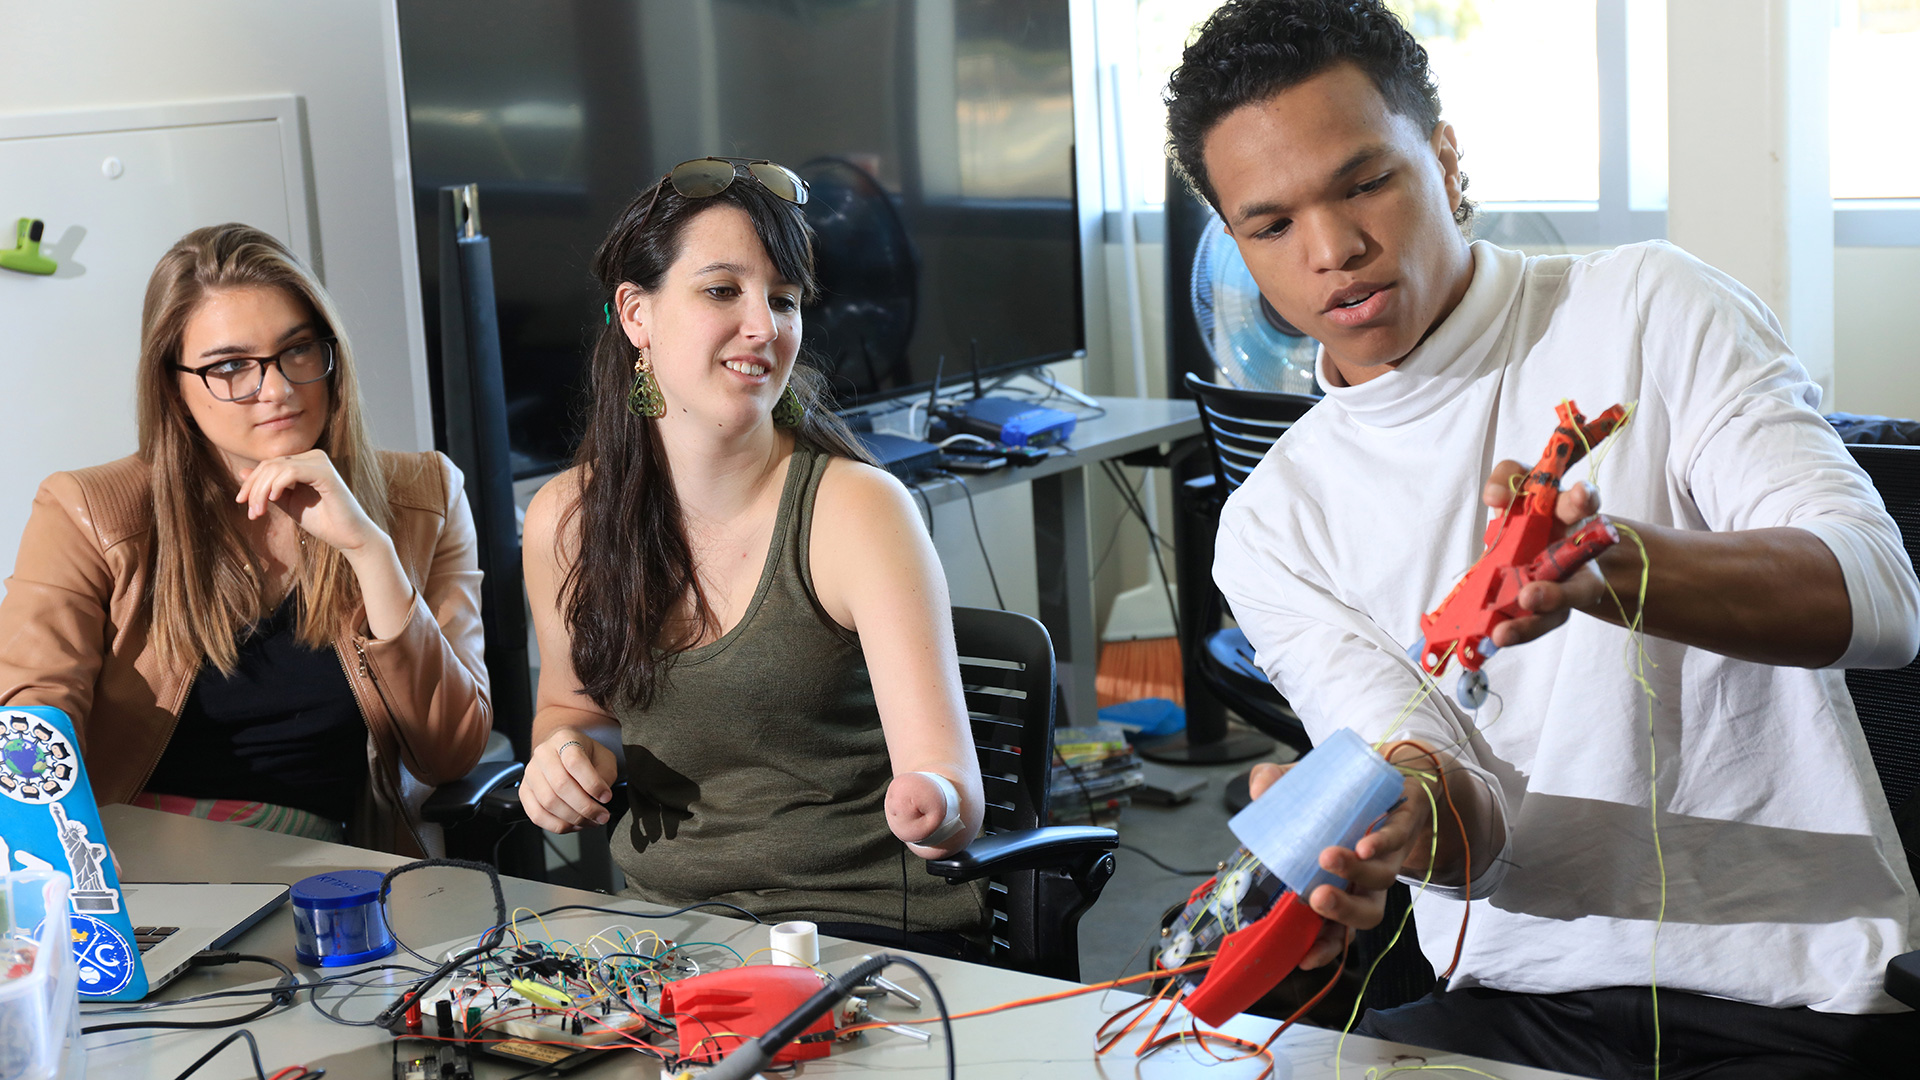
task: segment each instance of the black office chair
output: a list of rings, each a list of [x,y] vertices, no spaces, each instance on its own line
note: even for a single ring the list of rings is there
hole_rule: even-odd
[[[928,871],[955,884],[987,878],[993,915],[991,964],[1075,982],[1079,980],[1078,922],[1114,874],[1117,834],[1111,829],[1083,826],[1046,826],[1053,749],[1054,653],[1045,627],[1026,615],[998,610],[954,608],[953,617],[963,685],[986,796],[985,831],[965,852],[926,864]]]
[[[1911,868],[1920,879],[1920,725],[1920,663],[1920,658],[1897,670],[1847,670],[1845,679]],[[1898,527],[1909,557],[1920,567],[1920,447],[1897,445],[1849,445],[1849,450],[1869,475]],[[1885,982],[1888,993],[1909,1006],[1920,1008],[1920,952],[1911,952],[1891,960]]]
[[[1183,612],[1182,634],[1187,710],[1227,707],[1259,731],[1302,752],[1312,747],[1303,724],[1255,661],[1253,648],[1240,628],[1222,628],[1228,605],[1212,583],[1213,534],[1227,497],[1234,493],[1273,445],[1319,399],[1305,395],[1245,390],[1211,384],[1188,372],[1184,385],[1196,401],[1213,464],[1212,475],[1189,480],[1181,492],[1182,511],[1209,522],[1212,528],[1192,528],[1181,554],[1181,581],[1199,585],[1182,593],[1195,599]],[[1229,785],[1228,805],[1237,810],[1246,804],[1246,783],[1244,775]]]
[[[988,878],[992,920],[990,949],[980,958],[995,965],[1056,978],[1079,980],[1078,922],[1114,874],[1117,834],[1111,829],[1082,826],[1046,826],[1052,747],[1055,672],[1052,645],[1044,626],[1027,616],[1003,611],[955,607],[953,617],[963,685],[987,801],[984,833],[968,849],[947,859],[927,862],[927,871],[956,884]],[[523,766],[506,762],[495,785],[479,774],[437,790],[434,797],[450,820],[506,826],[527,821],[517,793]],[[615,782],[607,831],[618,827],[629,805],[625,777]],[[906,946],[932,952],[952,951],[936,941],[909,941]],[[487,860],[486,852],[469,849],[463,856]]]

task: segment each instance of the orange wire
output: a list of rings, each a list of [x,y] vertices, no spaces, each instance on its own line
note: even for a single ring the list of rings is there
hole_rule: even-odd
[[[1123,1008],[1105,1020],[1095,1032],[1096,1045],[1095,1056],[1101,1056],[1129,1034],[1152,1012],[1153,1007],[1161,1003],[1173,988],[1173,980],[1169,980],[1153,997],[1140,1000]],[[1139,1014],[1121,1030],[1109,1037],[1108,1032],[1113,1024],[1137,1010]]]
[[[1471,909],[1472,893],[1472,851],[1464,822],[1452,797],[1446,771],[1442,766],[1435,751],[1413,740],[1400,740],[1384,748],[1383,757],[1389,757],[1398,748],[1404,746],[1411,747],[1431,762],[1439,779],[1442,795],[1456,823],[1463,849],[1464,872],[1462,920],[1451,961],[1445,972],[1437,978],[1443,982],[1451,978],[1461,959]]]
[[[1210,965],[1213,961],[1209,959],[1170,969],[1160,969],[1095,984],[1091,984],[1051,994],[1011,1001],[971,1011],[951,1014],[945,1019],[953,1021],[994,1014],[1016,1008],[1047,1003],[1085,994],[1101,992],[1134,983],[1192,972]],[[939,1022],[941,1018],[936,1016],[872,1022],[839,1029],[843,1035],[901,1024],[926,1024]]]
[[[1284,1032],[1321,1002],[1338,982],[1344,970],[1351,942],[1349,934],[1341,952],[1340,962],[1328,980],[1318,992],[1283,1021],[1264,1043],[1258,1044],[1220,1032],[1200,1029],[1196,1019],[1188,1031],[1177,1032],[1155,1038],[1159,1025],[1154,1028],[1137,1052],[1137,1057],[1142,1059],[1168,1046],[1192,1039],[1206,1054],[1223,1063],[1264,1056],[1269,1065],[1255,1080],[1263,1080],[1272,1075],[1274,1066],[1270,1047]],[[1249,1051],[1237,1058],[1222,1058],[1208,1044],[1209,1039],[1225,1042]]]

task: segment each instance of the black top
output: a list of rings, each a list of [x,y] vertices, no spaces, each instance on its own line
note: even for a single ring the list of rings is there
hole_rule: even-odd
[[[204,664],[184,705],[176,730],[146,788],[152,792],[200,798],[247,799],[298,808],[341,823],[349,819],[368,775],[367,728],[336,650],[309,648],[296,638],[295,601],[291,595],[276,612],[242,634],[234,673],[229,677]]]

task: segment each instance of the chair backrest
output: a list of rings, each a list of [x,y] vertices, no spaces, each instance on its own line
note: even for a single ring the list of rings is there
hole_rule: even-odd
[[[1920,788],[1920,679],[1920,658],[1897,670],[1848,670],[1845,678],[1886,796],[1897,816]],[[1909,558],[1920,567],[1920,446],[1855,444],[1848,447],[1873,482],[1900,531]],[[1908,837],[1910,847],[1920,837]]]
[[[1185,375],[1185,386],[1199,406],[1199,415],[1212,455],[1215,475],[1221,498],[1237,489],[1282,434],[1320,399],[1308,395],[1239,389],[1210,383],[1190,372]]]
[[[1025,830],[1046,824],[1053,737],[1055,662],[1050,638],[1043,625],[1028,616],[1008,611],[955,607],[952,612],[964,694],[985,791],[985,834]],[[989,882],[989,903],[993,913],[993,953],[1011,950],[1010,921],[1029,909],[1030,899],[1015,894],[1030,886],[1031,870]]]

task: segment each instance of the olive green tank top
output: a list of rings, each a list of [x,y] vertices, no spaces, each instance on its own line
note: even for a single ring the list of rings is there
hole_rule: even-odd
[[[921,858],[906,851],[886,825],[883,804],[892,769],[858,635],[838,625],[817,602],[809,569],[808,546],[817,487],[832,458],[797,444],[788,468],[765,566],[741,622],[719,639],[676,655],[649,709],[616,708],[626,750],[632,811],[612,840],[613,855],[626,874],[628,895],[675,907],[703,900],[732,902],[768,921],[791,919],[900,926],[904,896],[908,929],[981,934],[988,923],[983,884],[952,886],[928,873]]]

